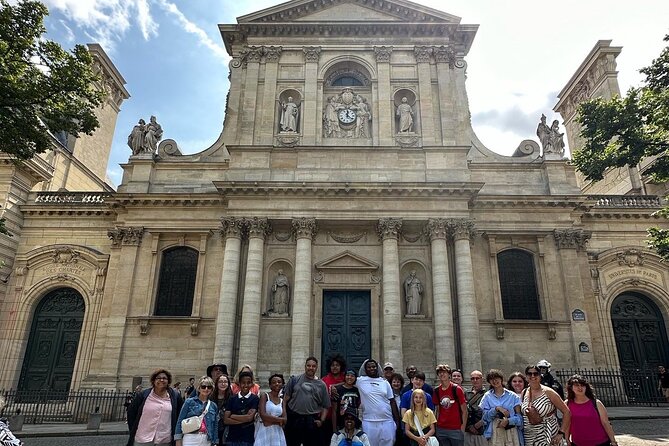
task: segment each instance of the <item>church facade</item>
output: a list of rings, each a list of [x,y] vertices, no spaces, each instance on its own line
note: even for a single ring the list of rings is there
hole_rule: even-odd
[[[232,61],[223,132],[210,149],[184,156],[174,140],[163,140],[156,149],[134,146],[117,191],[31,192],[21,206],[22,230],[2,304],[0,387],[38,388],[46,380],[52,388],[128,388],[134,377],[147,376],[155,366],[166,366],[179,379],[202,373],[211,362],[225,362],[231,371],[248,363],[263,381],[272,372],[301,373],[306,357],[342,354],[354,366],[369,357],[392,362],[398,370],[412,363],[432,378],[435,363],[456,365],[467,371],[498,367],[509,373],[546,357],[557,367],[631,367],[668,361],[669,270],[645,244],[647,226],[668,224],[651,214],[661,207],[661,199],[645,191],[642,168],[629,172],[630,184],[589,191],[564,156],[561,134],[546,123],[540,142],[522,140],[513,156],[502,156],[487,149],[473,133],[466,90],[466,60],[478,26],[464,24],[455,16],[406,1],[336,0],[322,3],[296,0],[238,18],[238,23],[218,26]],[[558,106],[572,139],[574,102],[614,91],[616,49],[600,41],[561,94]]]

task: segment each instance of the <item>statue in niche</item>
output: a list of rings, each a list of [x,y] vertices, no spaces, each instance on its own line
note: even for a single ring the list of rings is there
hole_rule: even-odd
[[[550,127],[546,124],[546,116],[542,114],[540,122],[537,129],[537,136],[539,137],[542,147],[544,155],[551,154],[563,155],[565,150],[564,133],[559,132],[559,121],[555,119]]]
[[[423,290],[422,283],[416,276],[416,271],[412,270],[404,283],[405,299],[407,307],[407,315],[419,315],[421,311],[422,296]]]
[[[368,138],[368,122],[371,121],[371,113],[365,99],[360,95],[357,95],[356,99],[357,103],[357,113],[355,133],[355,138]]]
[[[162,137],[163,133],[162,127],[157,122],[155,116],[151,116],[149,124],[146,126],[145,141],[145,151],[150,153],[154,153],[156,151],[158,143]]]
[[[281,104],[282,110],[280,125],[283,132],[297,132],[298,105],[293,102],[293,97],[288,97],[288,102],[283,103]]]
[[[131,149],[133,155],[137,155],[143,151],[144,143],[144,136],[146,128],[145,120],[141,119],[138,122],[133,128],[131,132],[128,136],[128,145]]]
[[[288,315],[288,310],[290,298],[290,286],[289,281],[282,269],[279,269],[277,275],[271,288],[272,291],[271,296],[271,306],[269,312],[270,314],[279,315]]]
[[[411,105],[408,104],[408,100],[405,96],[401,100],[401,104],[397,108],[396,115],[399,119],[398,133],[408,133],[412,132],[413,126],[413,111]]]

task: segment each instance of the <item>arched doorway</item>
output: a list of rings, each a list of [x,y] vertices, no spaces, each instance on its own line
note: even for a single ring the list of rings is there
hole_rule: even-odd
[[[19,381],[19,390],[49,390],[67,392],[70,387],[85,310],[85,304],[81,295],[75,290],[71,288],[59,288],[48,293],[39,303],[35,311]]]
[[[665,323],[658,306],[650,299],[639,293],[628,292],[620,295],[614,300],[611,309],[611,316],[621,370],[631,370],[643,368],[654,368],[666,362],[669,358],[669,345]]]

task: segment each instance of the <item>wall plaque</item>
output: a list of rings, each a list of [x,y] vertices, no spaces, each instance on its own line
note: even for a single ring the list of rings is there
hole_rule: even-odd
[[[590,352],[589,346],[585,342],[581,342],[579,345],[579,352],[583,353]]]
[[[585,321],[586,319],[585,313],[580,309],[575,309],[572,313],[572,320],[575,321]]]

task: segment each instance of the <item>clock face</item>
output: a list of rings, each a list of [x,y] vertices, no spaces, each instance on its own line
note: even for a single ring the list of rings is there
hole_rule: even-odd
[[[355,121],[357,116],[355,111],[351,109],[344,109],[339,111],[338,116],[339,119],[341,123],[345,124],[349,124],[354,122]]]

